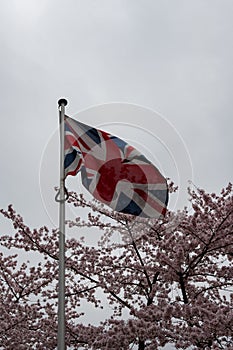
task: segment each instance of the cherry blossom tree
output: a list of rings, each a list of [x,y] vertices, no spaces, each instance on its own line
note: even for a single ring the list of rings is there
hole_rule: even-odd
[[[68,349],[154,350],[161,349],[167,344],[172,344],[175,349],[233,349],[233,206],[232,185],[230,184],[219,194],[209,194],[200,189],[189,191],[192,211],[168,212],[163,220],[137,218],[113,212],[97,202],[89,202],[81,195],[71,192],[68,199],[69,205],[89,213],[86,219],[77,218],[67,222],[67,228],[73,231],[84,230],[84,239],[66,238],[66,341]],[[13,223],[14,233],[2,235],[0,241],[2,247],[0,256],[0,349],[56,349],[57,324],[58,230],[50,230],[46,227],[31,229],[25,224],[22,218],[10,205],[7,210],[1,210],[2,215]],[[98,309],[108,309],[108,315],[97,324],[81,322],[85,310],[82,306],[83,300]],[[85,242],[85,235],[94,228],[102,233],[98,244],[89,247]],[[116,234],[120,237],[117,243],[114,238]]]

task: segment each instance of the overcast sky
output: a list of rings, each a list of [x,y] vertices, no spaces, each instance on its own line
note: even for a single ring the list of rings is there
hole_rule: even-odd
[[[1,157],[0,207],[5,208],[11,202],[31,227],[46,225],[57,226],[58,205],[54,202],[54,188],[59,182],[59,144],[57,134],[58,121],[57,102],[60,97],[68,98],[67,114],[94,126],[98,126],[127,140],[148,156],[165,175],[173,179],[180,187],[179,195],[183,193],[190,179],[197,186],[210,191],[218,191],[232,179],[233,169],[232,155],[233,143],[232,131],[233,119],[232,93],[233,89],[233,0],[228,0],[89,0],[2,0],[0,15],[0,37],[1,53],[0,57],[1,125],[0,131]],[[83,191],[80,179],[72,178],[67,181],[69,189]],[[175,210],[185,203],[186,197],[180,196],[177,200],[171,200],[170,208]],[[7,233],[8,225],[1,217],[1,234]]]
[[[162,0],[158,1],[112,0],[101,1],[55,0],[9,0],[1,2],[0,26],[1,46],[0,64],[1,76],[1,136],[1,195],[0,208],[12,203],[30,225],[35,226],[54,221],[54,197],[53,186],[58,185],[58,157],[59,147],[55,132],[58,124],[57,101],[60,97],[68,98],[67,114],[95,126],[102,125],[109,131],[129,140],[141,150],[152,155],[166,176],[176,179],[186,186],[189,179],[195,184],[210,191],[218,191],[232,179],[233,168],[232,159],[233,140],[232,136],[233,40],[233,2],[229,0]],[[135,112],[135,116],[126,108],[122,113],[107,115],[106,110],[100,115],[101,108],[97,108],[97,116],[78,113],[96,105],[107,104],[111,102],[127,103],[145,108],[145,115]],[[157,141],[144,142],[151,131]],[[73,179],[69,183],[69,189],[76,189]],[[82,189],[81,185],[77,181],[77,189]],[[158,146],[158,138],[163,144]],[[168,166],[172,158],[173,166]],[[139,128],[145,133],[140,134]]]

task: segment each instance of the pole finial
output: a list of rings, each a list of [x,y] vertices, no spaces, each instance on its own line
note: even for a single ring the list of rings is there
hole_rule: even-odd
[[[63,104],[65,107],[68,103],[68,101],[66,99],[62,98],[58,100],[58,104],[60,108]]]

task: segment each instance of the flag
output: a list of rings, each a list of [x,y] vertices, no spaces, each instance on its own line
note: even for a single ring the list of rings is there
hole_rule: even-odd
[[[84,124],[65,115],[65,157],[64,161],[65,177],[69,175],[74,176],[81,171],[82,183],[89,192],[98,200],[110,206],[113,210],[127,214],[149,218],[153,217],[157,218],[165,215],[168,198],[168,189],[166,180],[155,166],[143,155],[134,148],[119,138],[103,131]]]

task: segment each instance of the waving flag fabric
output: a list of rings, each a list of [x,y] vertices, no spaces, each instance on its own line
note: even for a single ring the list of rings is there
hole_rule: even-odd
[[[108,205],[114,210],[124,213],[148,218],[153,217],[157,218],[165,214],[168,200],[168,190],[166,181],[157,168],[133,147],[129,145],[124,141],[106,132],[91,127],[66,116],[65,119],[65,176],[72,175],[76,175],[80,170],[83,184],[90,193],[98,200]]]

